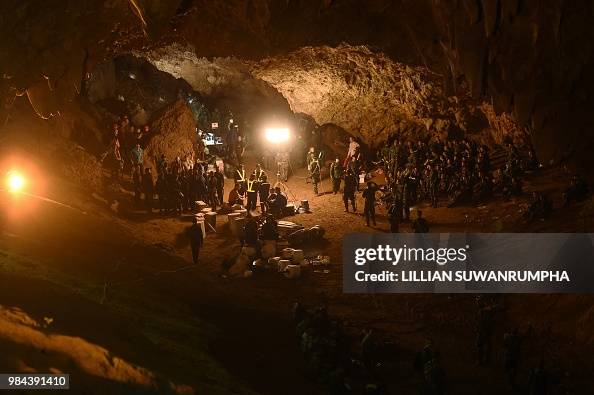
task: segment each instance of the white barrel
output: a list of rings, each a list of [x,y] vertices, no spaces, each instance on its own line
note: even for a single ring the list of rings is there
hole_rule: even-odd
[[[213,211],[212,208],[208,207],[205,207],[200,210],[201,213],[206,214]]]
[[[279,262],[278,271],[283,273],[290,264],[291,263],[290,260],[281,259]]]
[[[293,255],[293,249],[291,248],[284,248],[281,253],[282,258],[285,259],[291,259]]]
[[[272,257],[268,258],[268,264],[273,266],[278,267],[279,263],[281,259],[280,257]]]
[[[303,250],[299,249],[294,249],[292,254],[292,258],[291,259],[294,264],[300,264],[304,259],[304,254]]]
[[[292,279],[300,277],[301,273],[301,266],[299,265],[288,265],[286,268],[285,275],[287,278]]]

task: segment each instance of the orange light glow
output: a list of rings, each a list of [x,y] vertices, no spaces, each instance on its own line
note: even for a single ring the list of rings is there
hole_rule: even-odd
[[[22,191],[26,184],[26,180],[24,176],[17,171],[9,171],[7,175],[6,185],[9,192],[13,193],[17,193]]]

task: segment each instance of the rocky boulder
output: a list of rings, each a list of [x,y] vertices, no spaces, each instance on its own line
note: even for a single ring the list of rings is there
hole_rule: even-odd
[[[194,156],[197,139],[196,126],[195,119],[192,112],[184,101],[180,99],[170,105],[160,112],[156,114],[152,122],[152,133],[145,147],[145,165],[155,168],[157,160],[163,153],[169,162],[179,155],[182,158],[187,155]]]

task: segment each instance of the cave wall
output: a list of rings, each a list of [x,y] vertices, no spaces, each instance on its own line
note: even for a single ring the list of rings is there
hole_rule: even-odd
[[[305,47],[337,47],[343,42],[355,47],[364,45],[396,62],[414,67],[423,67],[444,78],[444,94],[463,102],[468,94],[482,111],[496,138],[506,132],[507,125],[513,124],[514,134],[527,133],[543,162],[555,162],[568,157],[588,159],[593,145],[593,126],[589,111],[593,104],[592,89],[594,85],[592,40],[594,4],[587,0],[560,1],[556,0],[402,0],[398,1],[380,0],[238,0],[219,2],[204,0],[162,2],[158,0],[98,1],[51,0],[44,2],[9,0],[0,3],[0,26],[2,81],[0,85],[4,120],[15,94],[26,94],[40,116],[48,117],[57,114],[63,102],[83,88],[86,72],[100,61],[126,51],[158,48],[171,43],[192,44],[198,57],[230,57],[257,62],[267,58],[286,57],[293,51],[306,51]]]

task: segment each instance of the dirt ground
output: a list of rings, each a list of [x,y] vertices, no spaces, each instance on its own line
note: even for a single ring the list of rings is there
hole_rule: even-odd
[[[285,219],[307,226],[318,224],[326,229],[325,241],[306,249],[306,255],[329,255],[332,263],[328,273],[308,272],[295,281],[278,275],[266,274],[246,279],[221,276],[221,260],[236,253],[240,243],[228,231],[224,216],[218,216],[217,233],[208,233],[199,266],[190,265],[190,249],[179,244],[179,235],[189,223],[190,216],[164,217],[136,212],[118,218],[97,199],[69,190],[59,192],[76,204],[74,209],[43,203],[20,219],[5,219],[0,240],[0,371],[59,371],[71,373],[73,393],[87,394],[150,393],[219,393],[304,394],[324,393],[323,386],[306,377],[289,318],[289,304],[297,299],[309,306],[326,305],[332,318],[340,319],[356,343],[363,329],[373,327],[397,346],[395,354],[384,368],[390,393],[417,394],[420,380],[411,367],[414,355],[430,338],[441,353],[452,394],[510,394],[503,378],[501,337],[514,325],[533,334],[525,342],[525,353],[519,378],[525,384],[528,370],[543,356],[555,382],[553,394],[591,394],[592,344],[581,338],[583,319],[592,304],[591,296],[529,295],[497,296],[498,310],[493,362],[484,368],[475,365],[474,337],[475,303],[473,296],[445,295],[343,295],[341,241],[346,232],[388,232],[384,209],[379,210],[377,227],[367,228],[361,215],[343,212],[341,196],[326,193],[316,198],[301,169],[288,181],[289,199],[308,199],[313,212]],[[525,196],[505,202],[500,199],[478,207],[442,208],[434,209],[421,205],[433,232],[498,231],[585,231],[591,224],[580,215],[582,206],[556,211],[550,220],[525,225],[518,219],[531,189],[545,190],[558,197],[568,178],[559,168],[529,176]],[[329,181],[323,180],[322,191],[330,190]],[[403,224],[401,231],[411,231]]]

